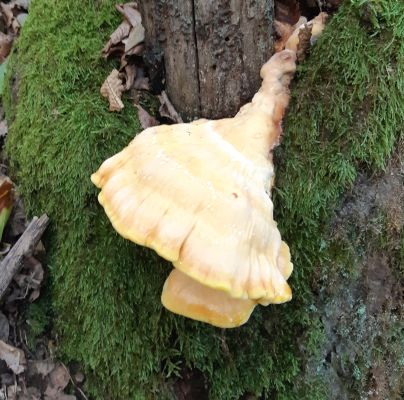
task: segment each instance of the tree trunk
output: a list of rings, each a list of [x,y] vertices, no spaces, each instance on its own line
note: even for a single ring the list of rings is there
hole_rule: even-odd
[[[185,0],[181,2],[174,0],[154,0],[141,3],[141,7],[148,49],[159,49],[164,55],[164,64],[166,72],[166,85],[168,94],[173,104],[186,120],[198,117],[217,118],[234,115],[242,105],[249,101],[260,85],[259,69],[272,53],[272,28],[273,0],[258,1],[228,0],[219,2],[211,0]]]

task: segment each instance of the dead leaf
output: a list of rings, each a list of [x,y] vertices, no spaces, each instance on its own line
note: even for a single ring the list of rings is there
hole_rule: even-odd
[[[27,224],[26,216],[22,200],[22,199],[18,197],[15,201],[13,209],[11,215],[9,219],[8,228],[8,235],[12,237],[16,237],[20,235],[26,230]]]
[[[28,14],[26,13],[21,13],[17,15],[16,18],[17,21],[21,27],[24,25],[28,16]]]
[[[26,298],[30,290],[33,290],[29,298],[30,301],[34,301],[39,295],[39,290],[41,286],[44,276],[44,271],[42,265],[36,258],[32,256],[24,257],[23,266],[21,272],[15,275],[13,279],[19,287],[23,289],[23,293],[22,298]]]
[[[114,69],[104,82],[100,90],[102,96],[108,98],[110,106],[109,109],[111,111],[119,111],[125,107],[121,99],[122,93],[124,91],[124,87],[122,82],[119,76],[119,70]]]
[[[25,371],[26,365],[27,365],[25,355],[23,351],[6,343],[2,340],[0,340],[0,359],[4,360],[9,368],[17,375]]]
[[[60,363],[58,363],[55,368],[51,371],[50,376],[50,380],[54,387],[58,388],[61,392],[68,385],[70,377],[69,373],[65,366]]]
[[[138,104],[134,104],[135,106],[138,110],[138,115],[139,121],[143,129],[147,129],[147,128],[159,125],[159,122],[153,117],[143,108],[139,105]]]
[[[13,0],[12,3],[16,6],[24,10],[28,11],[30,5],[30,1],[32,0]]]
[[[45,398],[52,399],[59,399],[59,395],[61,395],[63,391],[68,384],[70,379],[70,375],[67,369],[59,362],[54,369],[50,372],[48,385],[45,391]]]
[[[176,123],[183,123],[183,121],[181,117],[176,111],[174,107],[170,101],[165,91],[162,91],[160,95],[158,97],[160,101],[161,105],[159,109],[159,112],[161,116],[166,117],[170,119]]]
[[[15,17],[13,12],[14,4],[12,3],[6,4],[2,2],[0,2],[0,9],[3,15],[7,26],[12,32],[12,33],[16,34],[18,33],[20,29],[20,25]]]
[[[299,0],[276,0],[275,3],[275,19],[280,22],[287,23],[292,26],[297,23],[301,15],[299,7]]]
[[[6,175],[0,174],[0,239],[2,238],[4,229],[7,222],[11,213],[15,198],[14,193],[14,185],[12,181]]]
[[[137,9],[137,4],[133,2],[132,3],[120,4],[118,4],[115,6],[118,11],[124,16],[133,27],[141,23],[142,20],[141,15]]]
[[[14,185],[10,178],[5,175],[1,174],[0,175],[0,213],[1,213],[3,209],[9,209],[11,212],[11,209],[14,203]]]
[[[13,8],[14,7],[10,4],[6,4],[2,2],[0,4],[0,9],[3,15],[5,20],[8,27],[10,27],[14,18],[14,15],[12,10]]]
[[[6,399],[9,400],[17,400],[17,396],[18,390],[19,389],[17,385],[11,385],[7,387],[7,395]]]
[[[137,45],[125,52],[125,56],[140,55],[143,53],[144,49],[144,44],[140,43],[142,44]]]
[[[144,77],[137,77],[134,83],[134,89],[139,90],[143,90],[147,91],[150,90],[149,79],[150,78]]]
[[[77,400],[77,397],[73,395],[69,395],[64,393],[59,393],[56,399],[48,399],[51,400]]]
[[[2,64],[8,56],[11,50],[13,42],[14,37],[10,34],[7,34],[7,35],[2,32],[0,32],[0,64]]]
[[[27,389],[23,391],[23,393],[18,395],[18,400],[41,400],[41,394],[38,388],[31,386],[33,387],[28,387]]]
[[[136,66],[132,64],[129,64],[125,66],[125,68],[126,82],[124,88],[125,91],[129,90],[132,86],[135,80],[136,74]]]
[[[128,21],[124,20],[118,27],[111,35],[109,40],[102,50],[102,53],[105,58],[110,56],[112,51],[111,50],[114,46],[118,45],[122,40],[128,37],[131,27],[131,26]],[[122,53],[124,49],[121,45]]]
[[[133,88],[137,90],[146,90],[148,91],[150,89],[149,84],[149,78],[145,77],[144,69],[142,68],[137,68],[137,73],[136,78],[134,83]]]
[[[42,360],[38,361],[29,361],[27,370],[28,376],[39,375],[43,377],[47,376],[54,368],[55,370],[55,364],[53,361],[47,360]]]
[[[143,26],[139,23],[133,27],[127,39],[122,40],[122,41],[125,45],[125,53],[144,41],[145,37],[145,30]]]

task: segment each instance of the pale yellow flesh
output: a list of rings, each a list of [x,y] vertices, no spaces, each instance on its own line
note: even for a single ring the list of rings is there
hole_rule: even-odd
[[[298,24],[295,25],[296,28],[285,44],[285,48],[292,51],[297,52],[299,45],[299,35],[302,29],[304,29],[307,27],[311,28],[311,40],[314,41],[320,36],[325,27],[325,24],[328,17],[328,13],[322,12],[310,21],[308,22],[303,19],[299,20]]]
[[[122,151],[105,162],[92,177],[93,183],[101,189],[99,199],[114,227],[121,235],[141,245],[153,248],[160,255],[173,263],[176,268],[206,286],[226,292],[232,297],[278,303],[291,299],[291,291],[278,265],[278,260],[281,249],[281,236],[273,217],[273,206],[270,196],[274,175],[271,151],[278,143],[281,132],[280,123],[289,98],[288,85],[295,68],[295,53],[286,50],[275,55],[262,68],[263,85],[250,104],[245,105],[235,117],[216,121],[201,120],[193,123],[153,127],[142,132]],[[289,270],[293,267],[289,259],[285,261]]]
[[[232,328],[237,327],[247,322],[257,303],[248,299],[236,299],[231,297],[225,292],[208,287],[194,280],[185,274],[175,268],[170,274],[164,285],[161,299],[164,306],[170,311],[177,314],[222,328]],[[285,242],[282,242],[278,262],[282,274],[285,279],[289,277],[292,271],[292,266],[290,262],[290,254],[289,249]],[[267,306],[270,302],[263,300],[258,301],[258,303]],[[291,299],[291,291],[290,298],[283,299],[280,303]]]
[[[247,322],[257,303],[251,300],[234,299],[228,296],[225,292],[216,290],[203,285],[174,268],[165,282],[161,298],[162,303],[166,308],[172,312],[189,318],[207,323],[217,327],[226,328],[232,328],[237,327]]]

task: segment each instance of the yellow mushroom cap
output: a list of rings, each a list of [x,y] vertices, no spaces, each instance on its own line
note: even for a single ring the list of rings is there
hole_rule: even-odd
[[[172,262],[176,268],[200,283],[211,288],[223,291],[235,298],[279,303],[291,299],[291,291],[281,271],[282,267],[278,262],[282,241],[277,225],[273,218],[273,205],[270,196],[274,175],[271,151],[278,143],[281,132],[280,123],[289,98],[288,85],[295,68],[295,52],[286,50],[274,55],[261,69],[263,85],[251,102],[243,107],[235,117],[215,121],[201,120],[192,123],[152,127],[142,132],[121,152],[104,162],[99,169],[91,178],[94,184],[101,189],[99,199],[114,227],[123,237],[153,249],[164,258]]]
[[[214,326],[224,328],[232,328],[237,327],[247,322],[256,305],[253,300],[234,299],[224,292],[210,288],[194,280],[175,268],[170,274],[164,285],[161,299],[164,306],[170,311],[192,319],[208,323]]]

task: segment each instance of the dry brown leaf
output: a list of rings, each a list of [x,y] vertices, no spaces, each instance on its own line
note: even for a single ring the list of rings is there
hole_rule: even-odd
[[[143,108],[139,105],[138,104],[134,104],[134,105],[138,110],[138,115],[139,121],[143,129],[147,129],[147,128],[159,125],[159,122],[152,116]]]
[[[53,361],[47,360],[41,360],[39,361],[29,361],[28,364],[27,373],[28,371],[28,376],[40,375],[43,377],[47,376],[55,367],[55,363]]]
[[[0,359],[5,361],[7,365],[16,375],[20,374],[25,371],[26,365],[27,365],[25,355],[23,351],[4,342],[4,341],[0,340]]]
[[[0,211],[4,209],[10,209],[11,212],[11,207],[13,206],[15,197],[14,194],[14,185],[10,178],[9,179],[6,175],[0,174]]]
[[[19,7],[19,8],[27,11],[29,9],[30,1],[31,0],[13,0],[11,3],[15,6]]]
[[[8,224],[8,234],[12,237],[16,237],[20,235],[26,230],[27,224],[26,216],[23,204],[21,198],[17,197],[15,201],[14,205]]]
[[[102,50],[102,53],[105,58],[109,57],[113,52],[116,52],[117,48],[113,48],[118,45],[123,39],[127,38],[131,29],[131,26],[128,21],[124,20],[118,27],[111,35],[109,40]],[[118,48],[123,50],[123,46],[119,46]]]
[[[103,84],[100,90],[101,95],[108,98],[110,104],[109,109],[111,111],[119,111],[123,109],[124,105],[121,99],[122,93],[124,90],[124,86],[120,77],[119,76],[119,70],[114,69],[107,78]]]
[[[141,23],[142,20],[141,15],[137,9],[137,4],[133,2],[132,3],[122,4],[118,4],[115,6],[118,11],[122,14],[133,27]]]
[[[147,91],[150,90],[149,79],[150,78],[144,77],[137,77],[134,83],[133,88],[137,90],[143,90]]]
[[[298,0],[276,0],[275,3],[275,19],[281,22],[290,24],[292,26],[297,23],[301,15],[299,7],[299,3]]]
[[[6,399],[9,400],[17,400],[18,393],[20,388],[16,385],[11,385],[7,387],[7,395]]]
[[[126,78],[126,83],[125,81],[124,89],[125,91],[129,90],[132,86],[135,80],[137,71],[136,70],[136,66],[132,64],[127,64],[124,69]]]
[[[23,391],[23,393],[18,395],[18,400],[41,400],[41,394],[38,388],[31,386],[33,387],[28,387],[27,389]]]
[[[25,23],[28,16],[28,13],[21,13],[16,16],[16,19],[19,25],[22,27]]]
[[[56,398],[57,399],[48,399],[51,400],[77,400],[77,397],[73,395],[69,395],[64,393],[59,393]],[[44,399],[46,400],[46,398]]]
[[[18,33],[21,26],[15,17],[13,12],[14,4],[12,3],[6,4],[2,2],[0,2],[0,9],[3,15],[7,26],[12,32],[12,33],[16,34]]]
[[[158,97],[160,101],[161,105],[159,109],[159,112],[161,116],[166,117],[170,119],[176,123],[183,123],[183,121],[181,117],[177,112],[168,97],[165,91],[162,91],[160,95]]]
[[[67,370],[61,363],[58,363],[55,368],[51,371],[50,376],[50,381],[54,387],[58,388],[61,392],[68,385],[70,378],[69,372]]]
[[[70,399],[70,397],[65,397],[66,395],[62,392],[68,384],[70,379],[70,375],[67,369],[59,362],[54,369],[50,372],[49,377],[49,381],[45,391],[45,399],[51,400],[51,399],[55,400],[62,399]]]
[[[145,73],[143,68],[137,68],[137,72],[135,81],[133,87],[134,89],[139,90],[144,90],[148,91],[150,89],[149,84],[149,80],[146,76],[145,78]]]
[[[12,46],[14,37],[11,34],[7,34],[7,35],[2,32],[0,32],[0,64],[3,63],[9,54]]]
[[[14,188],[14,184],[6,175],[0,174],[0,239],[2,238],[4,229],[7,222],[11,214],[15,199]]]
[[[143,53],[144,49],[144,45],[142,43],[137,45],[125,52],[125,56],[140,55]]]
[[[142,24],[139,23],[133,27],[127,39],[122,40],[122,41],[125,45],[125,53],[130,50],[144,41],[145,37],[145,30]]]
[[[14,15],[12,10],[13,8],[14,7],[10,4],[6,4],[2,2],[0,4],[0,9],[4,17],[6,23],[8,27],[10,27],[14,18]]]

